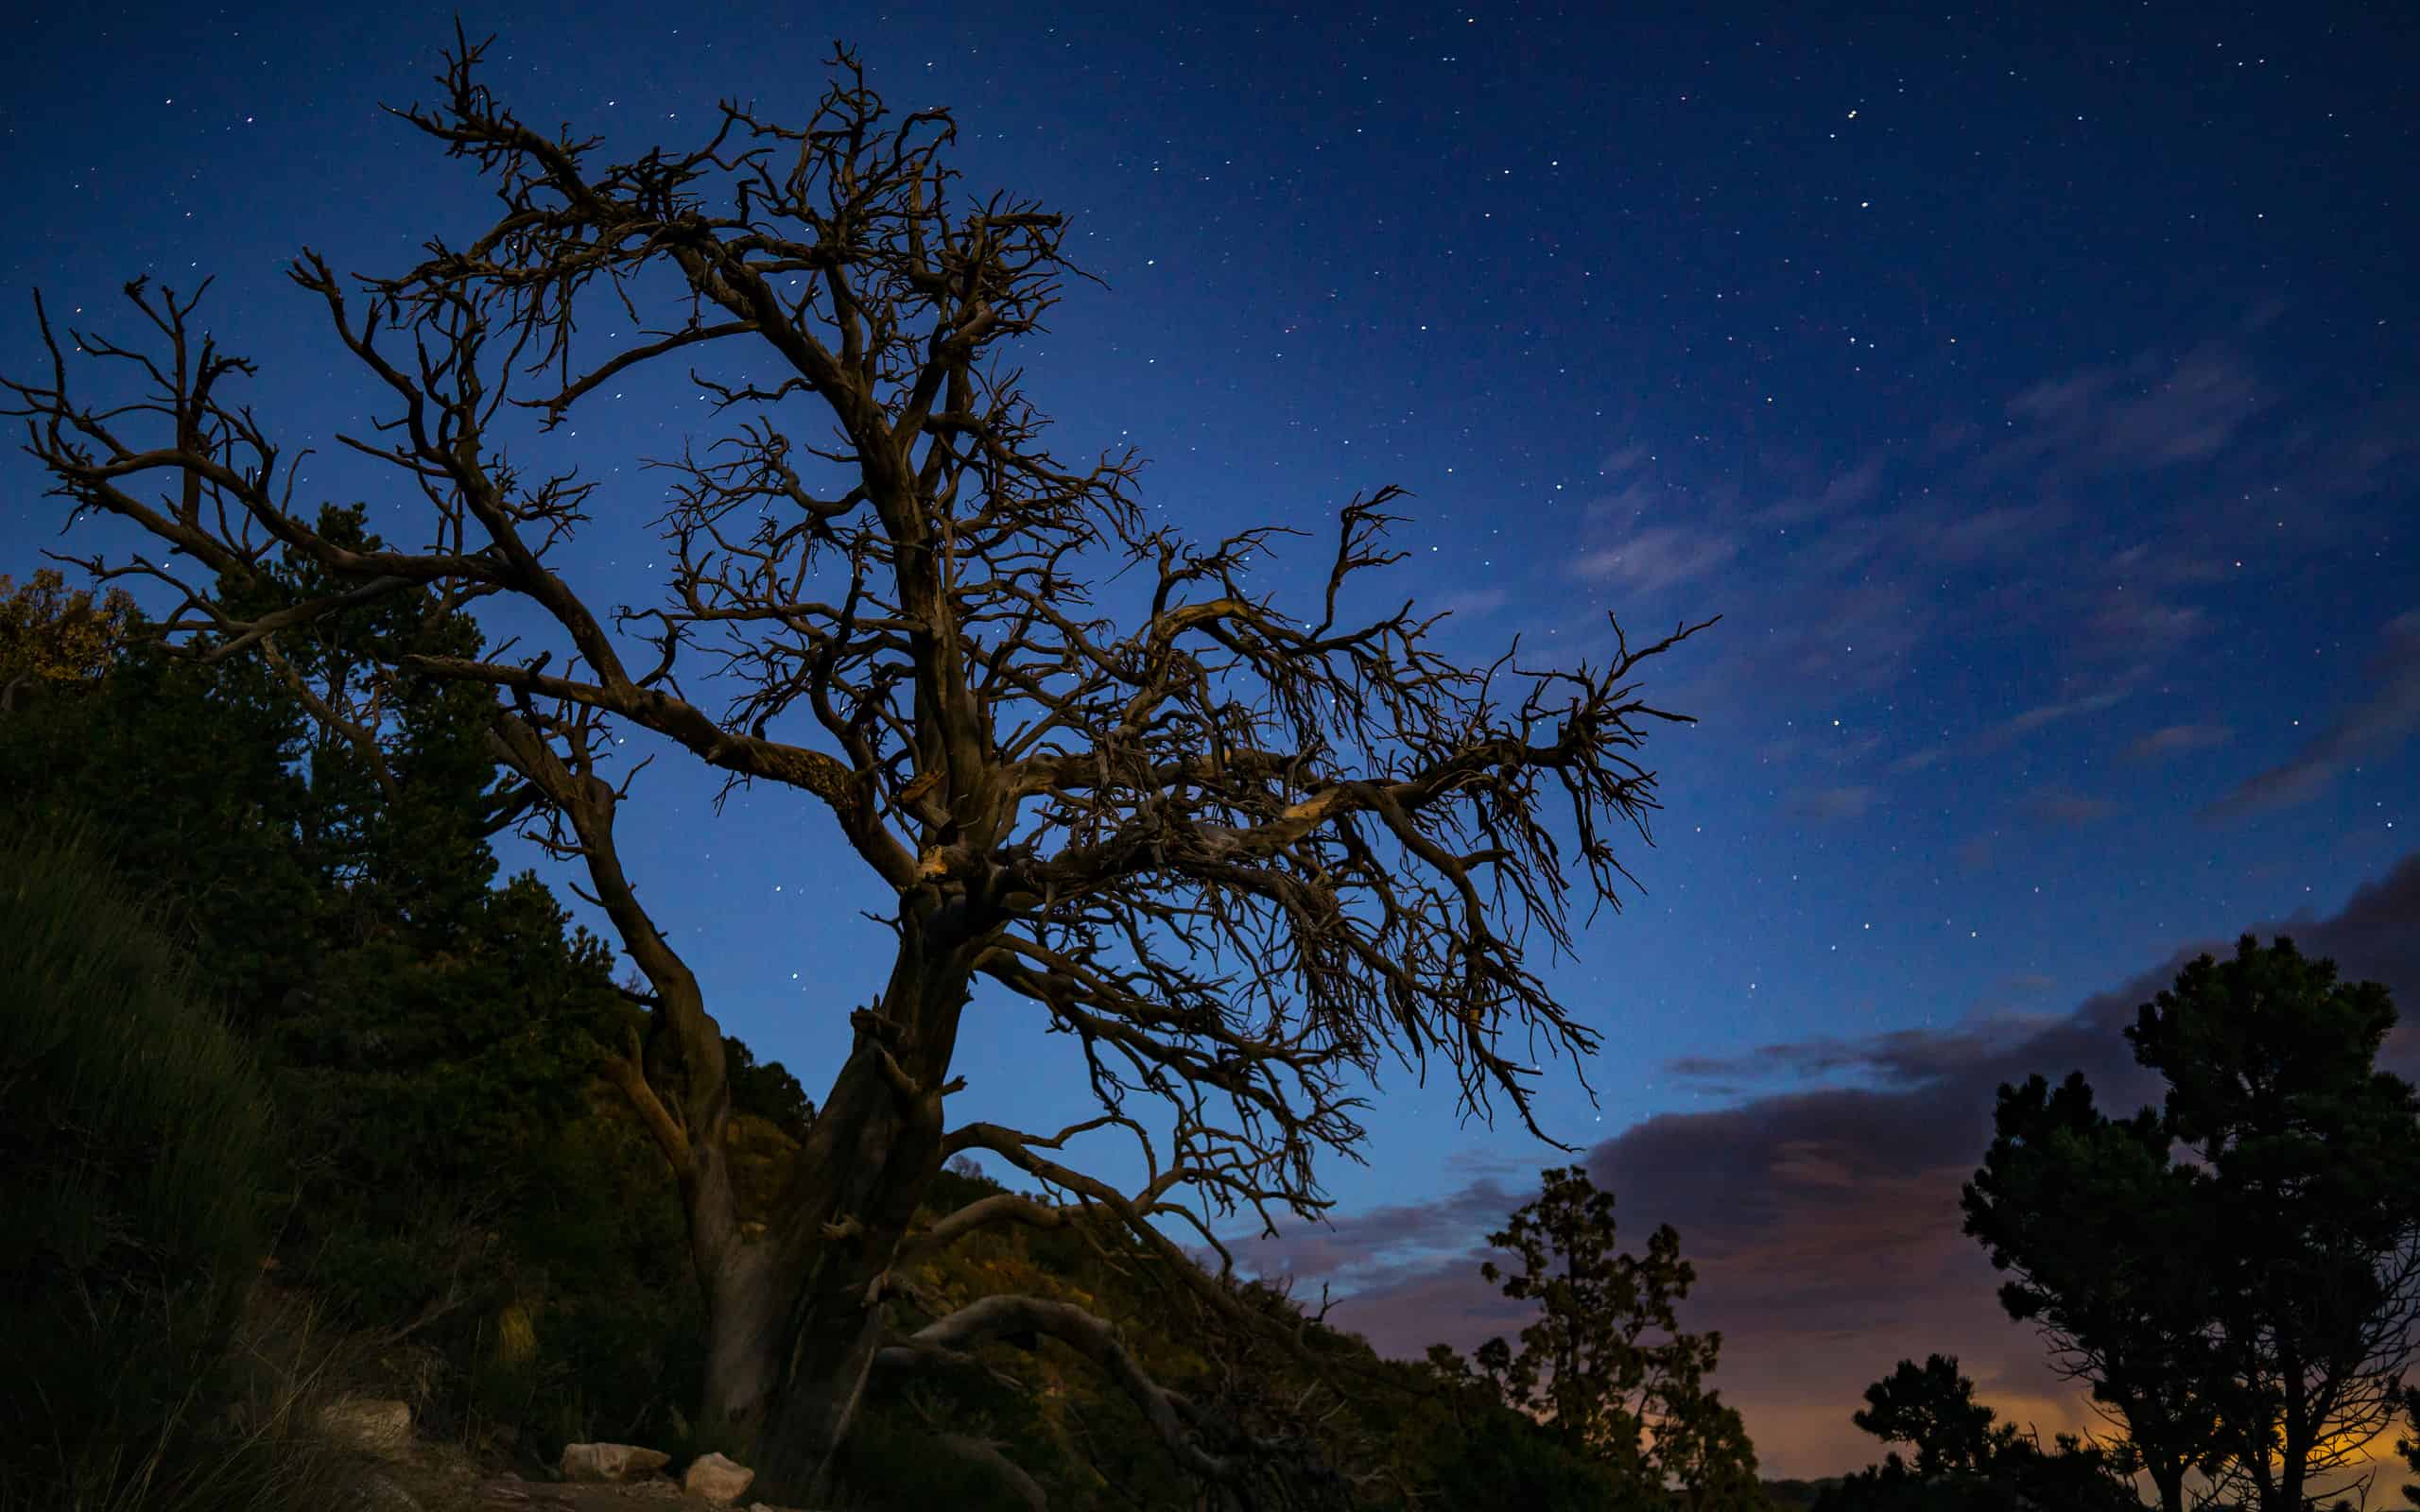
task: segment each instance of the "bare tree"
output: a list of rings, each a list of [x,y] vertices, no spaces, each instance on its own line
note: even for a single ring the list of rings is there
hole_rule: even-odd
[[[1068,271],[1062,217],[1017,199],[960,196],[946,111],[889,116],[844,47],[812,122],[787,129],[729,102],[703,147],[593,169],[594,140],[539,134],[494,100],[459,29],[438,108],[392,112],[495,180],[502,215],[462,248],[433,239],[410,272],[343,286],[308,249],[289,270],[395,404],[372,436],[341,438],[416,488],[428,514],[424,549],[349,551],[314,532],[268,431],[222,392],[252,365],[195,335],[190,299],[127,286],[159,338],[150,354],[71,332],[78,350],[148,378],[145,401],[98,410],[70,395],[68,361],[44,315],[50,373],[10,386],[57,494],[135,524],[206,571],[182,577],[146,557],[83,562],[99,577],[153,576],[182,594],[163,639],[203,661],[258,653],[334,610],[429,585],[446,610],[509,594],[544,612],[555,648],[399,658],[387,675],[464,680],[496,690],[493,749],[539,801],[539,838],[578,862],[639,972],[657,1043],[680,1073],[660,1091],[634,1043],[612,1072],[675,1171],[712,1316],[702,1421],[821,1482],[870,1381],[912,1377],[1007,1335],[1057,1337],[1099,1365],[1204,1482],[1241,1488],[1250,1477],[1183,1395],[1145,1376],[1106,1322],[1058,1301],[994,1297],[909,1331],[885,1324],[910,1262],[987,1225],[1120,1224],[1162,1260],[1165,1278],[1243,1327],[1254,1319],[1163,1229],[1186,1230],[1226,1261],[1211,1215],[1322,1212],[1313,1155],[1358,1145],[1353,1082],[1392,1056],[1451,1067],[1464,1113],[1490,1117],[1500,1093],[1530,1127],[1532,1059],[1595,1047],[1528,964],[1532,941],[1566,948],[1571,892],[1617,906],[1616,832],[1645,833],[1656,785],[1637,752],[1652,721],[1683,719],[1642,701],[1634,674],[1700,626],[1564,670],[1450,662],[1410,608],[1353,619],[1356,580],[1388,566],[1391,487],[1341,508],[1324,590],[1306,619],[1249,588],[1247,568],[1296,532],[1259,528],[1204,546],[1147,522],[1131,451],[1080,470],[1055,460],[999,347],[1038,328]],[[811,797],[887,894],[896,952],[768,1224],[741,1225],[727,1167],[724,1045],[691,967],[644,903],[614,838],[630,782],[606,780],[617,730],[658,734],[743,783],[772,782]],[[771,364],[776,379],[691,377],[743,423],[706,451],[671,460],[667,593],[659,607],[597,613],[549,563],[596,484],[516,471],[495,429],[510,402],[551,430],[598,387],[641,364],[711,356]],[[947,1119],[960,1015],[979,982],[1008,989],[1081,1051],[1099,1110],[1049,1134]],[[978,1150],[1027,1174],[1051,1200],[1001,1193],[920,1226],[917,1209],[943,1162]],[[301,553],[343,587],[262,614],[230,607],[274,550]],[[1068,1143],[1099,1129],[1137,1139],[1150,1174],[1130,1192],[1066,1164]],[[681,285],[669,324],[646,330],[632,298],[640,278]],[[1128,572],[1138,606],[1122,627],[1090,594],[1105,572]],[[575,312],[604,299],[629,337],[575,343]],[[318,699],[318,715],[374,752],[375,715]],[[729,702],[713,713],[683,686],[700,663]]]

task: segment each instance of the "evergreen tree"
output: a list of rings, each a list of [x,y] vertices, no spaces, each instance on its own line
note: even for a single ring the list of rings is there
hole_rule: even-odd
[[[1995,1142],[1962,1196],[1965,1232],[1988,1246],[1995,1267],[2014,1273],[1999,1297],[2011,1318],[2037,1321],[2066,1374],[2089,1380],[2093,1398],[2117,1412],[2166,1512],[2183,1512],[2187,1473],[2212,1474],[2221,1458],[2216,1392],[2223,1372],[2210,1335],[2221,1256],[2207,1240],[2219,1224],[2213,1191],[2191,1168],[2172,1162],[2169,1140],[2154,1108],[2120,1123],[2099,1111],[2080,1072],[2053,1091],[2042,1075],[1998,1091]]]
[[[2213,1248],[2223,1263],[2213,1324],[2222,1348],[2215,1383],[2229,1453],[2228,1490],[2251,1493],[2261,1512],[2298,1512],[2316,1496],[2312,1478],[2351,1463],[2394,1420],[2402,1373],[2413,1351],[2412,1322],[2420,1316],[2420,1093],[2375,1062],[2397,1012],[2382,984],[2340,982],[2334,961],[2303,956],[2285,936],[2264,947],[2247,934],[2228,962],[2202,955],[2139,1012],[2126,1033],[2138,1061],[2168,1080],[2161,1126],[2198,1159],[2222,1237]]]
[[[1680,1332],[1675,1310],[1695,1280],[1694,1267],[1679,1257],[1677,1231],[1666,1224],[1651,1234],[1644,1259],[1616,1251],[1613,1194],[1596,1189],[1582,1166],[1543,1171],[1543,1192],[1488,1242],[1517,1256],[1521,1270],[1508,1274],[1490,1260],[1480,1272],[1509,1297],[1537,1303],[1538,1318],[1522,1331],[1519,1352],[1498,1336],[1475,1351],[1478,1370],[1504,1406],[1542,1423],[1569,1456],[1599,1465],[1643,1506],[1680,1506],[1698,1512],[1760,1505],[1754,1452],[1737,1414],[1703,1384],[1717,1364],[1721,1336]],[[1449,1350],[1430,1358],[1450,1379],[1460,1368]],[[1659,1342],[1642,1343],[1651,1329],[1665,1335]]]
[[[1996,1142],[1964,1195],[1968,1229],[2015,1279],[2001,1293],[2012,1316],[2040,1318],[2056,1349],[2128,1420],[2134,1452],[2170,1509],[2182,1507],[2188,1469],[2212,1478],[2211,1497],[2273,1512],[2298,1512],[2321,1497],[2314,1479],[2352,1465],[2394,1418],[2420,1302],[2420,1100],[2410,1084],[2375,1065],[2396,1012],[2383,986],[2339,982],[2333,962],[2303,957],[2286,937],[2264,947],[2248,935],[2226,963],[2204,955],[2187,966],[2125,1031],[2138,1061],[2169,1083],[2163,1105],[2121,1123],[2098,1113],[2081,1074],[2053,1091],[2042,1076],[1999,1091]]]
[[[1903,1358],[1891,1375],[1866,1387],[1866,1407],[1853,1414],[1854,1424],[1888,1443],[1909,1444],[1917,1454],[1912,1466],[1893,1450],[1879,1463],[1824,1488],[1814,1501],[1814,1512],[2135,1512],[2141,1505],[2129,1478],[2135,1462],[2066,1435],[2057,1435],[2053,1453],[2041,1451],[2037,1436],[1996,1420],[1994,1410],[1973,1399],[1973,1382],[1959,1372],[1957,1357],[1932,1354],[1922,1367]]]
[[[0,782],[36,825],[97,813],[95,846],[156,889],[164,925],[195,958],[264,1063],[285,1125],[278,1272],[358,1325],[406,1335],[447,1362],[443,1385],[424,1410],[510,1418],[554,1397],[623,1429],[666,1421],[663,1382],[700,1367],[694,1285],[671,1184],[617,1098],[595,1098],[598,1048],[623,1040],[644,1017],[613,984],[610,954],[527,872],[498,885],[492,837],[520,811],[485,747],[489,699],[475,689],[369,669],[402,654],[476,654],[481,637],[466,615],[424,593],[382,602],[280,635],[274,659],[180,657],[162,650],[131,605],[63,593],[54,576],[0,602],[0,665],[38,670],[0,723]],[[813,1111],[784,1067],[758,1063],[734,1041],[742,1110],[767,1112],[794,1140]],[[263,612],[318,586],[307,562],[291,559],[249,591]],[[358,507],[323,509],[317,528],[354,548],[378,549]],[[351,741],[311,716],[315,699],[365,737]]]

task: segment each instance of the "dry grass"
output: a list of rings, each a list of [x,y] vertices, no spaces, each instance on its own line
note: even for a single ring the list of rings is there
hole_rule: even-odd
[[[59,1481],[47,1486],[0,1486],[0,1512],[313,1512],[345,1505],[369,1462],[358,1450],[328,1440],[317,1430],[318,1412],[359,1379],[366,1363],[356,1345],[324,1327],[316,1308],[257,1286],[233,1339],[224,1396],[204,1401],[199,1386],[187,1391],[148,1442],[102,1441],[65,1456]]]

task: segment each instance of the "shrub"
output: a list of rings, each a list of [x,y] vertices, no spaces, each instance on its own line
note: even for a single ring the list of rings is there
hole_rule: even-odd
[[[113,872],[84,824],[39,834],[21,823],[0,828],[0,1146],[11,1152],[0,1170],[0,1308],[13,1357],[0,1377],[0,1492],[54,1505],[130,1505],[175,1478],[180,1462],[219,1408],[228,1339],[268,1249],[273,1145],[268,1092],[248,1053],[200,994],[192,964],[169,944],[142,897]]]

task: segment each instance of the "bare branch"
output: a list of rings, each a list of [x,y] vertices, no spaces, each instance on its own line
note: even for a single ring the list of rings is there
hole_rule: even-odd
[[[493,690],[494,748],[539,843],[574,861],[647,981],[652,1054],[677,1062],[678,1095],[654,1088],[636,1051],[608,1064],[680,1176],[715,1314],[730,1419],[754,1422],[780,1382],[812,1381],[818,1403],[791,1435],[827,1466],[864,1379],[866,1312],[900,1262],[996,1223],[1058,1224],[1049,1204],[987,1200],[917,1232],[919,1200],[951,1152],[984,1147],[1132,1231],[1202,1308],[1239,1325],[1252,1317],[1159,1229],[1181,1226],[1221,1255],[1211,1214],[1320,1215],[1319,1160],[1360,1157],[1359,1084],[1396,1065],[1451,1070],[1461,1114],[1491,1118],[1501,1097],[1531,1131],[1539,1054],[1581,1065],[1599,1041],[1548,990],[1536,964],[1634,884],[1616,843],[1647,842],[1658,797],[1645,740],[1677,715],[1641,693],[1643,672],[1704,625],[1634,648],[1614,621],[1594,662],[1453,661],[1413,606],[1376,594],[1403,490],[1389,486],[1340,507],[1312,604],[1286,610],[1256,576],[1302,533],[1268,527],[1201,543],[1147,520],[1132,451],[1062,462],[1007,351],[1041,327],[1072,275],[1063,217],[1009,195],[969,196],[945,158],[956,129],[946,111],[890,114],[845,48],[808,124],[782,127],[727,101],[702,144],[599,165],[596,139],[534,131],[495,100],[459,28],[434,104],[393,113],[493,182],[499,213],[459,246],[434,237],[402,274],[342,281],[307,248],[290,269],[386,408],[348,447],[379,465],[423,531],[412,550],[343,545],[294,503],[299,467],[225,391],[252,367],[192,335],[193,298],[127,291],[154,335],[140,352],[41,323],[48,371],[5,384],[70,515],[114,514],[199,566],[194,581],[143,559],[94,571],[154,576],[183,600],[161,637],[200,657],[276,656],[324,619],[424,589],[451,610],[502,598],[538,620],[543,646],[395,656],[382,671]],[[871,875],[895,951],[880,1001],[850,1011],[855,1031],[777,1212],[744,1235],[732,1212],[719,1137],[730,1113],[720,1039],[695,977],[625,873],[603,764],[634,730],[662,736],[727,778],[802,792]],[[602,608],[558,568],[602,484],[517,470],[509,428],[551,429],[623,376],[679,362],[732,429],[651,465],[672,481],[656,526],[666,576],[655,603]],[[1081,1054],[1101,1117],[1050,1139],[943,1119],[962,1018],[977,988],[1014,999]],[[1143,1186],[1122,1194],[1052,1158],[1085,1127],[1128,1129],[1151,1160]],[[69,349],[146,389],[114,408],[71,392]],[[260,606],[272,558],[307,564],[321,591]],[[357,746],[371,725],[329,702],[317,715]],[[668,278],[680,296],[643,317],[635,294]],[[1112,580],[1139,602],[1115,614],[1094,598]]]

